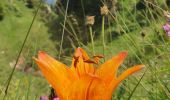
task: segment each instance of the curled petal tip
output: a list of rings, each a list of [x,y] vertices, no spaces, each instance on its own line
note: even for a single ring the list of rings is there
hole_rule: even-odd
[[[127,58],[125,57],[129,54],[128,53],[127,51],[122,51],[124,52],[120,52],[118,55],[118,57],[122,59],[123,58]]]
[[[38,60],[38,59],[34,57],[31,58],[36,61]]]
[[[38,51],[38,55],[43,54],[47,54],[43,51]]]
[[[126,56],[128,55],[128,51],[124,51],[120,53],[121,55]]]
[[[134,73],[143,69],[144,67],[145,69],[145,65],[141,64],[142,65],[137,65],[131,68],[128,69],[131,69],[131,73]]]
[[[139,65],[137,65],[138,67],[143,68],[146,66],[142,64]]]
[[[81,47],[76,48],[79,49],[81,49]]]
[[[142,69],[145,68],[145,65],[140,65],[138,66]]]
[[[38,54],[38,59],[42,59],[42,58],[46,57],[46,53],[43,51],[39,51]]]
[[[79,47],[75,50],[81,52],[82,54],[82,49],[83,48]]]
[[[81,48],[79,46],[76,50],[76,53],[81,53]]]
[[[145,68],[145,65],[141,64],[142,65],[137,65],[131,68],[135,68],[133,69],[137,71],[144,69],[142,68]]]
[[[129,68],[121,74],[118,78],[118,83],[125,79],[125,78],[134,73],[139,71],[140,70],[144,68],[144,65],[140,64],[142,65],[137,65],[133,67]]]

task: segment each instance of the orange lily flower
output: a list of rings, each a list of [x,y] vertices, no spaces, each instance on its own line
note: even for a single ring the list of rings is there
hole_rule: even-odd
[[[128,69],[125,71],[119,76],[117,76],[117,71],[119,67],[127,55],[127,52],[122,52],[115,56],[98,67],[94,67],[94,65],[98,65],[99,59],[103,57],[101,56],[95,56],[93,60],[90,60],[90,59],[86,52],[81,48],[77,48],[73,58],[72,63],[70,68],[46,54],[45,52],[40,51],[38,55],[38,59],[34,58],[38,66],[41,70],[44,76],[52,86],[55,90],[60,100],[110,100],[115,89],[120,83],[120,82],[126,78],[130,75],[142,69],[144,65],[138,65]]]

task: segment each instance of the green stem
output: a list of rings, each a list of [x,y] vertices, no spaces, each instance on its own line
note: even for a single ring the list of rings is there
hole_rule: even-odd
[[[103,50],[103,56],[105,56],[105,16],[102,16],[102,38]],[[105,62],[105,59],[104,60]]]
[[[93,55],[95,55],[94,46],[93,35],[92,26],[89,26],[90,35],[91,39],[92,49]]]
[[[41,0],[36,11],[31,23],[29,27],[24,40],[22,44],[21,49],[20,49],[16,59],[16,61],[10,74],[6,82],[7,86],[6,84],[5,90],[5,94],[3,98],[3,100],[5,100],[6,97],[8,93],[8,89],[10,84],[15,70],[17,65],[22,52],[27,40],[30,33],[35,20],[40,8],[42,4],[42,0]]]

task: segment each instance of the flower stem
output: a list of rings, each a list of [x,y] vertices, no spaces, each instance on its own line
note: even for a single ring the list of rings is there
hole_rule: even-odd
[[[95,55],[94,47],[94,43],[93,36],[92,26],[89,26],[90,35],[91,39],[92,49],[93,55]]]
[[[102,38],[103,50],[103,56],[105,56],[105,16],[102,16]],[[104,60],[105,62],[105,59]]]

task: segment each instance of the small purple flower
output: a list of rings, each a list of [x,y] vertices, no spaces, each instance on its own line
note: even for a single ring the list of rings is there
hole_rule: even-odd
[[[40,96],[40,100],[49,100],[49,97],[47,96]],[[53,100],[59,100],[59,97],[54,97]]]
[[[48,100],[48,97],[46,96],[40,96],[40,100]]]
[[[56,97],[52,100],[60,100],[58,99],[60,98]]]
[[[167,24],[163,26],[164,30],[168,32],[170,31],[170,25],[168,24]]]
[[[163,26],[163,29],[167,32],[167,36],[170,37],[170,25],[168,24],[167,24]]]
[[[170,32],[167,33],[168,37],[170,37]]]

